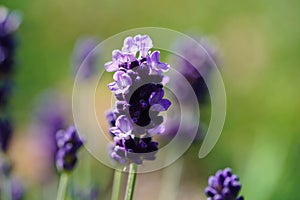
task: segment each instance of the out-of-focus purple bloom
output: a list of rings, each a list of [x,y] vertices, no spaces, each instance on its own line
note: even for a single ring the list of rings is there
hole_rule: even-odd
[[[98,40],[95,38],[91,37],[88,37],[84,38],[79,38],[75,45],[74,50],[72,57],[72,61],[71,63],[74,74],[78,73],[79,68],[81,68],[80,73],[80,78],[88,79],[89,78],[94,74],[97,68],[97,63],[99,55],[98,49],[95,49],[98,44]]]
[[[170,107],[171,103],[169,100],[164,98],[164,94],[163,85],[165,77],[162,73],[168,70],[169,65],[160,61],[160,51],[149,52],[153,46],[152,41],[148,35],[138,35],[134,37],[127,37],[124,41],[122,51],[118,50],[114,50],[112,54],[112,61],[105,64],[105,68],[109,72],[115,71],[113,78],[114,82],[110,83],[108,86],[117,99],[114,109],[107,114],[108,123],[111,125],[110,132],[114,138],[115,145],[112,150],[111,155],[114,159],[124,164],[132,162],[139,164],[144,160],[153,160],[158,149],[158,143],[151,140],[153,135],[163,133],[164,129],[161,125],[163,121],[163,117],[158,115],[161,111],[165,111]]]
[[[18,179],[14,178],[13,178],[11,182],[11,188],[12,196],[12,200],[21,200],[25,199],[25,190],[22,184]]]
[[[187,41],[183,39],[178,41],[177,40],[176,49],[183,57],[178,57],[174,58],[171,62],[175,69],[179,71],[188,81],[191,85],[200,103],[204,103],[208,92],[207,86],[203,78],[203,76],[209,77],[213,67],[215,67],[214,65],[219,62],[218,48],[209,40],[206,38],[197,36],[199,37],[194,37],[195,41],[191,42],[190,40]],[[187,100],[190,97],[184,93],[184,89],[180,83],[174,82],[179,89],[183,92],[182,95],[186,95]]]
[[[7,151],[12,135],[13,130],[12,125],[10,120],[5,118],[0,118],[0,146],[2,151],[5,152]]]
[[[80,148],[83,144],[83,140],[79,137],[75,128],[75,127],[71,126],[65,131],[62,130],[57,132],[56,137],[56,138],[58,149],[56,157],[56,165],[58,170],[60,171],[64,171],[68,172],[73,170],[77,162],[77,153]]]
[[[171,82],[170,85],[178,91],[180,91],[180,100],[181,98],[180,106],[184,106],[185,110],[191,110],[191,114],[197,105],[191,103],[192,96],[195,95],[200,106],[207,103],[208,90],[207,85],[203,77],[206,77],[206,81],[210,79],[211,74],[215,65],[219,63],[219,51],[212,41],[211,42],[208,38],[197,36],[193,37],[194,41],[183,39],[179,39],[175,42],[174,46],[174,50],[183,57],[175,56],[170,56],[170,61],[172,65],[177,72],[183,75],[193,89],[193,94],[190,94],[186,88],[186,85],[182,84],[182,82],[176,81]],[[166,135],[168,139],[174,137],[174,133],[177,133],[179,127],[179,122],[181,130],[184,130],[186,138],[184,139],[194,139],[195,142],[200,139],[204,128],[204,124],[200,124],[196,138],[192,138],[191,134],[196,127],[192,127],[190,122],[191,118],[187,119],[186,116],[182,121],[180,117],[174,116],[169,121],[166,126]],[[169,75],[176,77],[175,73]]]
[[[15,60],[16,38],[15,40],[14,34],[15,32],[18,28],[21,22],[21,18],[19,14],[16,12],[12,11],[12,12],[8,11],[8,9],[4,7],[0,7],[0,73],[3,74],[8,74],[12,72],[14,66]]]
[[[58,130],[65,128],[66,122],[66,112],[67,112],[65,103],[58,93],[57,93],[53,91],[47,91],[38,97],[36,104],[35,113],[34,112],[36,123],[41,126],[46,127],[49,133],[50,134],[55,135]]]
[[[233,174],[232,173],[230,168],[227,168],[223,170],[219,170],[215,175],[216,176],[210,176],[208,180],[208,186],[205,190],[205,194],[207,195],[208,199],[209,200],[244,200],[243,196],[239,196],[239,193],[241,189],[241,184],[237,175]]]
[[[0,146],[2,151],[6,152],[8,148],[9,142],[12,136],[12,126],[10,120],[5,116],[7,115],[6,111],[8,99],[10,96],[13,84],[11,80],[11,73],[13,70],[15,59],[16,40],[14,36],[14,32],[18,29],[21,21],[20,16],[15,12],[11,12],[6,8],[0,6],[0,105],[1,115],[5,117],[0,119]]]
[[[7,159],[1,157],[0,162],[0,175],[5,175],[3,176],[9,177],[11,174],[13,167],[11,162]]]
[[[57,131],[66,128],[67,120],[67,112],[66,105],[63,99],[57,92],[53,91],[46,91],[41,95],[37,98],[34,111],[34,123],[33,121],[34,130],[42,140],[46,141],[45,148],[51,159],[52,157],[51,163],[55,163],[56,157],[56,153],[58,148],[56,142],[56,135]]]

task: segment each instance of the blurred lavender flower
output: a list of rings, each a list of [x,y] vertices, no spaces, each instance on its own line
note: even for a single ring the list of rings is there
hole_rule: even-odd
[[[183,58],[176,57],[172,59],[172,64],[176,70],[178,70],[188,80],[192,87],[200,103],[204,103],[206,96],[208,92],[207,86],[202,76],[209,76],[215,63],[218,63],[218,49],[211,41],[206,38],[200,36],[192,38],[196,41],[191,42],[190,40],[188,41],[182,39],[175,44],[176,48]],[[184,89],[180,83],[174,82],[175,86],[179,87],[183,93],[185,96]],[[188,98],[188,94],[186,97]],[[195,64],[195,66],[192,65]]]
[[[12,200],[21,200],[25,199],[25,190],[22,184],[18,179],[14,178],[13,177],[11,184]]]
[[[152,41],[148,35],[138,35],[134,37],[127,37],[124,41],[122,51],[116,49],[112,53],[112,60],[104,65],[108,72],[116,71],[113,76],[114,82],[110,83],[108,86],[117,99],[114,110],[110,111],[107,115],[108,122],[111,126],[110,131],[114,139],[115,144],[111,153],[112,158],[123,164],[127,164],[133,162],[141,165],[143,160],[153,160],[158,149],[158,143],[151,140],[154,134],[162,134],[165,128],[161,125],[163,121],[163,117],[158,115],[161,111],[165,111],[170,107],[171,103],[168,99],[163,98],[164,96],[163,84],[167,78],[161,74],[169,69],[169,65],[160,61],[160,51],[149,52],[153,46]]]
[[[71,63],[73,71],[74,74],[78,73],[79,67],[83,68],[81,69],[80,78],[87,79],[91,77],[95,72],[97,68],[97,62],[99,54],[99,53],[97,49],[95,49],[98,44],[98,39],[90,37],[86,37],[88,38],[82,38],[78,39],[75,45],[74,50],[72,57]]]
[[[244,200],[243,196],[238,196],[241,189],[241,184],[237,175],[233,174],[232,173],[230,168],[227,168],[223,170],[219,170],[215,175],[216,176],[210,176],[208,182],[208,186],[205,190],[205,194],[207,195],[208,199],[209,200]]]
[[[55,163],[56,157],[56,153],[58,149],[56,142],[56,135],[57,131],[66,128],[67,120],[67,112],[66,105],[64,100],[58,92],[54,91],[48,91],[48,90],[43,93],[37,97],[35,104],[34,114],[33,131],[36,132],[41,140],[45,141],[45,148],[51,159],[50,163]]]
[[[0,142],[2,152],[7,152],[9,142],[12,135],[12,126],[10,121],[6,115],[5,110],[6,111],[8,99],[11,93],[12,88],[13,84],[11,80],[11,73],[13,70],[15,60],[15,56],[16,40],[14,36],[14,32],[18,29],[21,21],[20,15],[13,11],[11,12],[6,8],[0,6],[0,108],[1,112],[0,127]]]
[[[0,146],[2,151],[5,152],[7,151],[11,137],[12,137],[12,132],[13,132],[12,128],[11,121],[5,118],[0,118]]]
[[[184,76],[191,86],[198,100],[199,106],[203,105],[207,103],[207,99],[208,91],[207,85],[204,80],[203,76],[210,78],[212,70],[215,64],[219,63],[219,51],[217,47],[207,38],[198,36],[193,36],[194,41],[182,39],[177,40],[174,44],[174,49],[183,57],[174,56],[170,55],[169,59],[172,64],[177,71]],[[190,122],[191,118],[188,119],[186,118],[181,121],[181,117],[179,115],[171,114],[171,118],[169,120],[167,124],[166,129],[165,139],[169,139],[174,137],[174,133],[176,133],[179,128],[179,123],[182,130],[185,130],[186,134],[185,133],[186,139],[190,139],[191,135],[188,133],[192,133],[195,128],[196,127],[192,127]],[[184,108],[193,112],[195,105],[191,103],[190,98],[191,94],[188,93],[185,87],[182,83],[177,81],[174,81],[170,83],[172,87],[176,88],[177,91],[180,91],[181,99],[180,106],[184,106]],[[203,123],[200,123],[200,125],[198,128],[198,132],[194,141],[197,141],[201,138],[201,134],[205,128]],[[175,73],[169,75],[176,77]],[[179,106],[179,104],[175,104],[175,106]]]
[[[15,61],[14,59],[15,53],[16,44],[16,40],[14,36],[15,31],[17,30],[21,22],[21,18],[19,14],[17,12],[13,11],[12,12],[8,11],[8,9],[4,7],[0,7],[0,72],[2,75],[11,73],[13,69]]]
[[[83,144],[83,140],[79,137],[75,128],[75,127],[71,126],[65,131],[61,130],[57,132],[56,137],[57,144],[58,148],[58,151],[56,157],[56,165],[58,170],[68,172],[73,170],[77,162],[77,153],[80,148]]]

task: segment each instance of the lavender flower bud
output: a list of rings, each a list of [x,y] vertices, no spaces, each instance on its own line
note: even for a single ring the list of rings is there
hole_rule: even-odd
[[[230,168],[227,168],[223,170],[219,170],[215,175],[216,176],[210,176],[208,180],[208,186],[205,190],[205,194],[207,195],[208,199],[215,200],[215,199],[222,200],[244,200],[243,196],[239,196],[239,194],[241,187],[241,183],[240,183],[237,175],[233,174],[232,173]]]
[[[75,128],[75,127],[71,126],[65,131],[62,130],[57,132],[56,137],[57,144],[58,148],[58,151],[56,155],[56,165],[58,170],[61,171],[69,172],[73,170],[77,162],[77,153],[83,144],[83,142],[81,138],[79,138],[79,137]]]
[[[152,41],[148,35],[138,35],[134,37],[129,37],[124,40],[124,45],[121,51],[116,49],[112,53],[112,61],[105,64],[105,67],[108,72],[116,71],[113,76],[114,82],[110,83],[108,86],[117,99],[114,109],[107,114],[108,121],[111,127],[110,132],[114,138],[115,143],[111,153],[112,158],[123,164],[127,164],[133,162],[137,164],[142,164],[143,160],[151,160],[155,159],[155,154],[158,149],[158,143],[151,140],[153,135],[163,133],[162,123],[164,119],[158,114],[162,111],[166,111],[170,107],[171,103],[169,100],[164,98],[163,81],[165,77],[161,74],[169,69],[169,65],[160,61],[160,51],[149,52],[153,46]]]

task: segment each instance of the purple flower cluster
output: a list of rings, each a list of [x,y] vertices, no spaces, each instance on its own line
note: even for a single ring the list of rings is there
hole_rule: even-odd
[[[75,127],[71,126],[65,131],[61,130],[57,132],[56,137],[56,138],[58,149],[56,157],[56,165],[59,171],[69,172],[73,170],[77,162],[77,153],[83,144],[83,140],[79,137],[75,128]]]
[[[107,118],[111,127],[110,132],[114,139],[114,146],[111,155],[114,159],[123,164],[134,162],[141,165],[143,160],[151,160],[155,159],[155,154],[158,149],[158,143],[151,140],[154,134],[161,134],[164,132],[163,121],[163,117],[158,115],[161,111],[165,111],[170,107],[171,103],[169,100],[164,98],[163,84],[166,82],[166,78],[162,73],[169,69],[169,65],[160,61],[160,51],[149,52],[153,46],[152,41],[148,35],[137,35],[134,37],[128,37],[124,40],[124,44],[122,50],[114,50],[112,53],[112,61],[105,64],[105,67],[108,72],[115,72],[113,76],[114,82],[110,83],[108,86],[117,99],[114,109],[108,113]]]
[[[14,32],[17,30],[21,22],[20,17],[16,12],[10,12],[4,7],[0,7],[0,73],[3,74],[8,74],[12,72],[14,65],[15,61],[14,57],[15,55],[16,44],[16,40],[14,36]]]
[[[0,146],[2,151],[5,152],[7,151],[9,142],[12,135],[12,127],[7,111],[7,105],[13,86],[12,75],[13,69],[15,65],[15,58],[16,40],[14,36],[15,31],[18,29],[21,20],[19,16],[14,12],[9,12],[7,8],[3,7],[0,7],[0,117],[1,115],[0,122]]]
[[[205,192],[208,198],[208,200],[244,200],[243,196],[239,196],[239,193],[241,189],[241,184],[237,175],[233,174],[232,173],[230,168],[227,168],[223,170],[219,170],[215,175],[216,176],[210,176],[208,182],[208,186],[205,190]]]

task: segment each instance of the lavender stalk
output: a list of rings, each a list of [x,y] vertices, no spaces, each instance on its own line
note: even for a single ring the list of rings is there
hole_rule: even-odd
[[[67,190],[68,178],[69,174],[73,171],[77,163],[77,153],[83,144],[82,140],[78,135],[76,130],[75,127],[71,126],[65,131],[62,130],[57,132],[56,137],[57,144],[58,148],[58,151],[56,157],[56,165],[59,172],[61,172],[61,175],[59,183],[57,198],[57,200],[65,200],[67,195]]]
[[[137,165],[133,163],[132,164],[131,162],[130,167],[128,178],[127,186],[126,191],[125,200],[132,200],[133,198],[135,185],[137,173]]]
[[[58,189],[57,200],[65,200],[67,195],[66,195],[68,180],[68,174],[66,173],[62,173],[60,178],[59,185]]]
[[[118,163],[125,166],[130,166],[130,172],[129,172],[126,195],[125,199],[132,199],[134,190],[137,170],[137,165],[142,165],[144,160],[155,160],[158,149],[158,142],[153,141],[153,135],[164,133],[163,117],[159,115],[161,111],[165,111],[170,107],[171,103],[169,100],[164,98],[164,93],[163,84],[167,81],[163,73],[169,70],[169,65],[160,61],[160,51],[149,51],[153,46],[152,41],[148,35],[137,35],[134,37],[127,37],[124,41],[122,50],[114,50],[112,53],[112,61],[105,64],[106,71],[111,72],[115,72],[113,76],[114,82],[107,85],[117,100],[115,107],[107,115],[107,119],[111,127],[109,130],[113,138],[114,144],[111,149],[110,156]]]
[[[115,170],[114,175],[113,185],[112,194],[112,198],[110,199],[114,200],[118,200],[120,199],[121,191],[121,186],[123,179],[123,174],[121,170]]]

